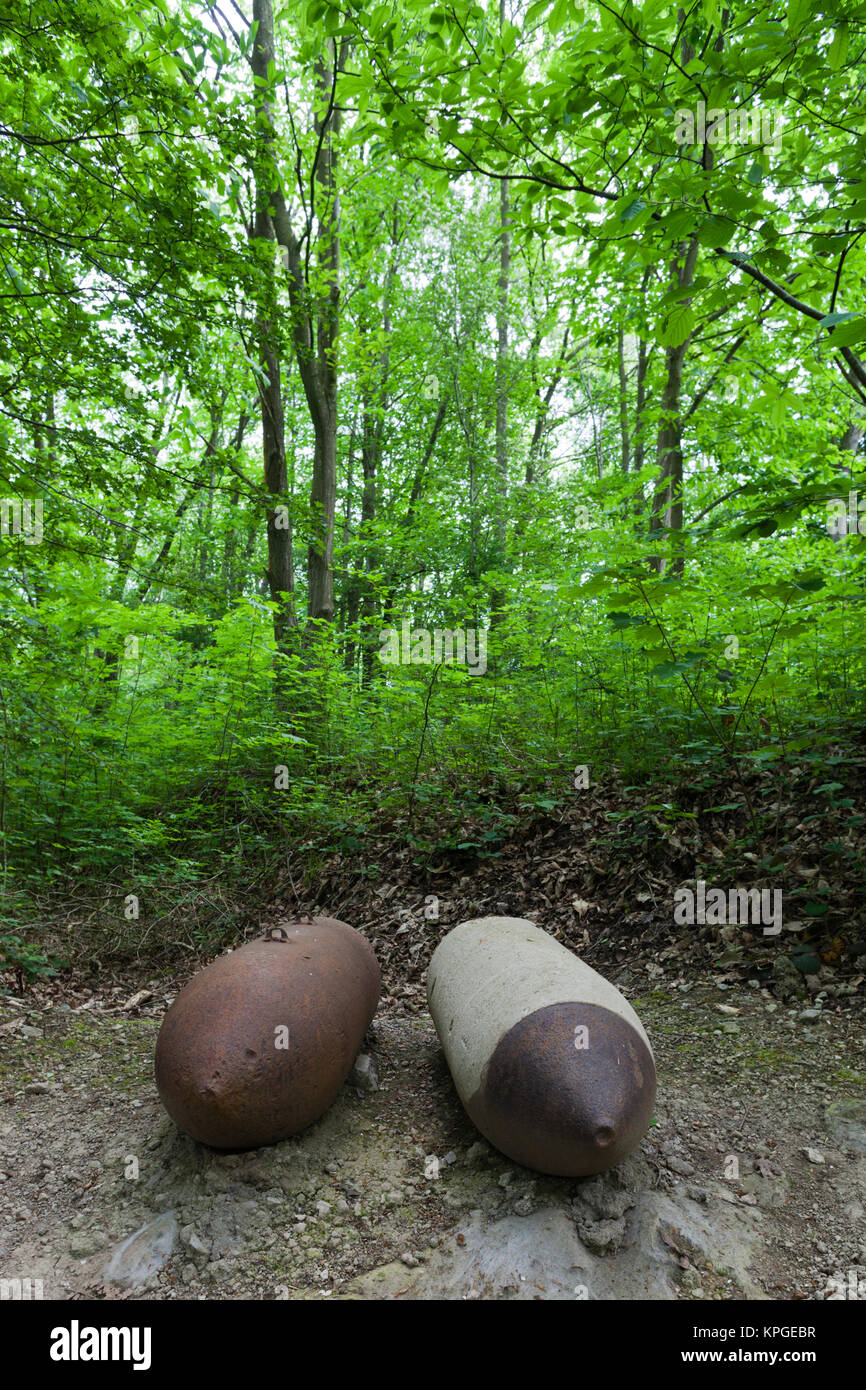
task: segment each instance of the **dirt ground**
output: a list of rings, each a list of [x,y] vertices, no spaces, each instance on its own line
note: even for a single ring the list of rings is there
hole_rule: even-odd
[[[486,1145],[460,1108],[429,1015],[387,1003],[364,1044],[378,1075],[378,1090],[348,1084],[324,1119],[296,1139],[245,1154],[218,1154],[177,1133],[154,1091],[152,1060],[159,1020],[174,990],[153,978],[150,998],[125,1007],[96,994],[75,1006],[0,999],[0,1277],[42,1279],[45,1298],[153,1298],[594,1297],[817,1299],[866,1296],[866,1045],[860,1020],[859,988],[819,1000],[818,1016],[803,1018],[813,999],[781,1003],[758,984],[723,988],[709,980],[631,994],[656,1051],[659,1085],[655,1120],[637,1155],[600,1180],[550,1179],[519,1168]],[[138,1246],[154,1245],[156,1267],[107,1266],[124,1240],[153,1221]]]
[[[493,800],[472,818],[440,810],[436,846],[384,813],[375,833],[310,860],[234,914],[230,937],[203,954],[195,947],[226,904],[184,900],[171,931],[145,905],[138,939],[120,914],[95,921],[74,903],[52,914],[59,941],[78,944],[73,968],[0,999],[0,1278],[41,1279],[46,1298],[437,1298],[866,1299],[866,787],[863,749],[840,748],[832,757],[838,797],[825,786],[825,764],[768,767],[749,774],[748,796],[763,818],[759,836],[744,810],[743,787],[687,771],[677,785],[630,787],[613,779],[558,803],[515,807],[506,828]],[[654,1121],[638,1152],[599,1180],[550,1179],[520,1168],[489,1147],[461,1110],[426,1006],[425,973],[436,942],[459,921],[491,913],[524,916],[550,932],[620,988],[644,1021],[655,1052],[659,1084]],[[159,1102],[152,1073],[156,1036],[165,1007],[209,954],[307,912],[338,916],[367,935],[382,965],[383,999],[364,1046],[379,1084],[357,1075],[318,1124],[290,1141],[245,1154],[217,1154],[178,1134]],[[774,936],[755,925],[678,925],[672,908],[678,890],[700,882],[784,892],[783,930]],[[182,954],[151,965],[155,947],[172,937]]]

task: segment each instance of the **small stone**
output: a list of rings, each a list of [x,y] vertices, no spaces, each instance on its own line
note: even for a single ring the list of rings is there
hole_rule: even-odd
[[[790,958],[780,954],[773,962],[772,973],[774,980],[774,989],[778,998],[783,1000],[793,997],[803,997],[804,990],[800,974]]]
[[[97,1229],[77,1231],[71,1238],[69,1244],[69,1253],[75,1258],[85,1258],[105,1248],[108,1238],[105,1232]]]
[[[465,1158],[466,1164],[473,1164],[487,1157],[489,1150],[487,1145],[482,1142],[474,1142],[467,1151]]]
[[[457,1155],[455,1151],[451,1151],[446,1154],[443,1160],[443,1163],[450,1166],[457,1162]]]
[[[25,1094],[37,1095],[38,1094],[49,1094],[58,1088],[47,1082],[32,1082],[25,1086]]]
[[[330,1214],[332,1209],[330,1203],[321,1200],[316,1203],[316,1212],[319,1217],[323,1218]]]
[[[860,1154],[866,1154],[866,1100],[858,1099],[847,1099],[829,1104],[825,1111],[825,1122],[828,1133],[846,1148]]]
[[[617,1220],[604,1220],[596,1222],[583,1222],[578,1225],[578,1232],[583,1243],[593,1252],[599,1254],[617,1250],[623,1241],[625,1234],[625,1218]]]
[[[533,1209],[533,1203],[529,1197],[525,1196],[519,1199],[514,1205],[513,1209],[515,1214],[522,1217],[529,1216]]]
[[[401,1262],[408,1268],[415,1268],[418,1264],[417,1258],[410,1252],[406,1251],[400,1255]]]
[[[696,1167],[687,1160],[678,1157],[675,1155],[666,1159],[666,1165],[670,1170],[679,1175],[688,1177],[694,1175]]]
[[[350,1077],[352,1084],[359,1090],[365,1092],[373,1092],[379,1089],[378,1071],[375,1061],[371,1055],[361,1053],[355,1060]]]
[[[816,1149],[810,1147],[806,1147],[801,1151],[810,1163],[815,1164],[823,1164],[825,1161],[824,1156]]]
[[[806,1008],[798,1013],[798,1020],[802,1022],[813,1022],[819,1020],[822,1016],[822,1012],[820,1008]]]

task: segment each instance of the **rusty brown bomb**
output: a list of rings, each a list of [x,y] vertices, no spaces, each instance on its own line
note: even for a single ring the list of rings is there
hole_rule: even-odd
[[[375,954],[364,938],[345,923],[329,918],[314,918],[288,926],[221,957],[196,975],[177,997],[166,1014],[157,1041],[155,1065],[157,1086],[165,1107],[179,1128],[198,1140],[217,1148],[250,1148],[276,1142],[298,1132],[319,1118],[338,1096],[378,1004],[381,976]]]
[[[491,916],[460,924],[445,937],[432,957],[427,983],[429,1005],[459,1096],[471,1119],[496,1148],[525,1166],[560,1176],[582,1176],[599,1172],[621,1162],[638,1143],[650,1124],[656,1088],[655,1066],[649,1043],[638,1017],[619,991],[554,939],[527,920]]]

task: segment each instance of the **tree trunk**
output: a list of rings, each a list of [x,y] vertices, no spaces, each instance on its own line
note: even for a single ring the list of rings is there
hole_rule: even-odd
[[[334,40],[325,40],[329,57],[317,59],[315,69],[317,111],[314,120],[317,147],[312,183],[315,205],[309,210],[309,231],[316,219],[317,282],[325,287],[313,291],[303,256],[302,243],[293,228],[276,159],[276,128],[269,98],[269,66],[275,63],[273,0],[253,0],[255,35],[252,51],[252,69],[258,80],[256,106],[261,135],[259,162],[263,166],[266,196],[266,212],[279,245],[285,250],[294,350],[314,432],[313,476],[311,490],[312,534],[308,548],[308,617],[312,622],[332,620],[335,612],[333,566],[336,490],[337,376],[336,349],[339,314],[340,203],[336,182],[336,156],[332,139],[340,124],[334,99],[336,75],[345,61],[346,45],[336,55]]]
[[[665,530],[669,533],[672,565],[674,574],[683,573],[683,557],[681,551],[683,512],[683,470],[681,402],[683,366],[690,341],[690,334],[683,343],[666,349],[666,373],[661,402],[661,418],[657,440],[657,461],[659,470],[651,516],[651,535],[662,534]],[[697,236],[687,245],[682,243],[672,269],[672,286],[686,288],[692,284],[699,250]],[[667,561],[665,555],[659,554],[654,560],[654,566],[660,575],[664,573]]]
[[[509,180],[504,178],[500,183],[499,273],[497,287],[496,423],[496,491],[494,515],[497,563],[500,570],[504,570],[507,563],[508,438],[509,370],[509,304],[511,248],[510,235]],[[504,617],[505,593],[499,585],[491,593],[490,629],[498,627]],[[500,26],[504,17],[504,0],[500,0]]]

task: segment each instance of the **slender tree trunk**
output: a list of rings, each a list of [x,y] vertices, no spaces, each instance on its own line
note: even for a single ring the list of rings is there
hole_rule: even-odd
[[[625,359],[625,337],[622,324],[618,327],[617,346],[617,353],[619,384],[619,416],[621,443],[621,467],[623,474],[628,474],[630,463],[630,442],[628,424],[628,378]]]
[[[504,178],[500,183],[499,272],[497,286],[496,426],[496,491],[494,521],[496,532],[497,565],[503,571],[507,564],[507,517],[509,452],[508,445],[509,366],[509,306],[511,250],[509,180]],[[491,593],[490,629],[498,628],[504,616],[505,594],[502,587],[496,587]],[[504,19],[504,0],[500,0],[500,27]]]
[[[683,518],[683,468],[681,403],[683,367],[690,340],[688,336],[681,345],[666,348],[666,373],[661,402],[661,419],[657,440],[658,478],[652,507],[651,534],[669,533],[673,573],[683,573],[683,557],[681,553],[681,537]],[[672,286],[684,289],[692,284],[699,250],[698,238],[694,236],[689,244],[682,243],[672,270]],[[653,561],[658,574],[664,574],[667,558],[661,553]]]
[[[856,421],[851,420],[838,443],[838,447],[841,451],[852,454],[855,459],[864,434],[864,426]],[[847,522],[841,527],[837,527],[832,533],[834,541],[840,542],[847,533]],[[854,471],[852,465],[842,465],[840,471],[845,475],[851,477]]]
[[[334,581],[333,566],[336,490],[337,377],[336,350],[339,319],[340,201],[336,180],[336,154],[333,137],[339,131],[339,113],[332,101],[339,61],[334,50],[329,61],[316,61],[316,89],[321,108],[314,125],[320,145],[314,180],[317,191],[317,213],[320,227],[317,245],[319,272],[326,287],[318,306],[316,370],[311,379],[317,403],[313,415],[315,438],[313,473],[310,498],[314,533],[308,548],[308,617],[314,621],[331,621],[334,616]]]
[[[347,44],[336,54],[334,40],[326,40],[326,55],[315,63],[316,112],[313,125],[317,143],[312,182],[315,205],[309,210],[310,235],[314,218],[318,224],[316,239],[316,287],[311,286],[301,240],[293,229],[276,155],[277,133],[269,97],[275,54],[273,0],[253,0],[254,39],[251,58],[257,85],[257,119],[261,133],[259,159],[265,181],[266,211],[279,245],[284,248],[291,310],[291,326],[295,354],[314,432],[313,474],[310,497],[312,524],[307,567],[307,613],[313,623],[332,620],[335,612],[333,567],[336,490],[337,367],[336,352],[339,311],[340,204],[336,178],[336,154],[334,139],[339,127],[339,115],[334,98],[337,73],[345,62]]]

